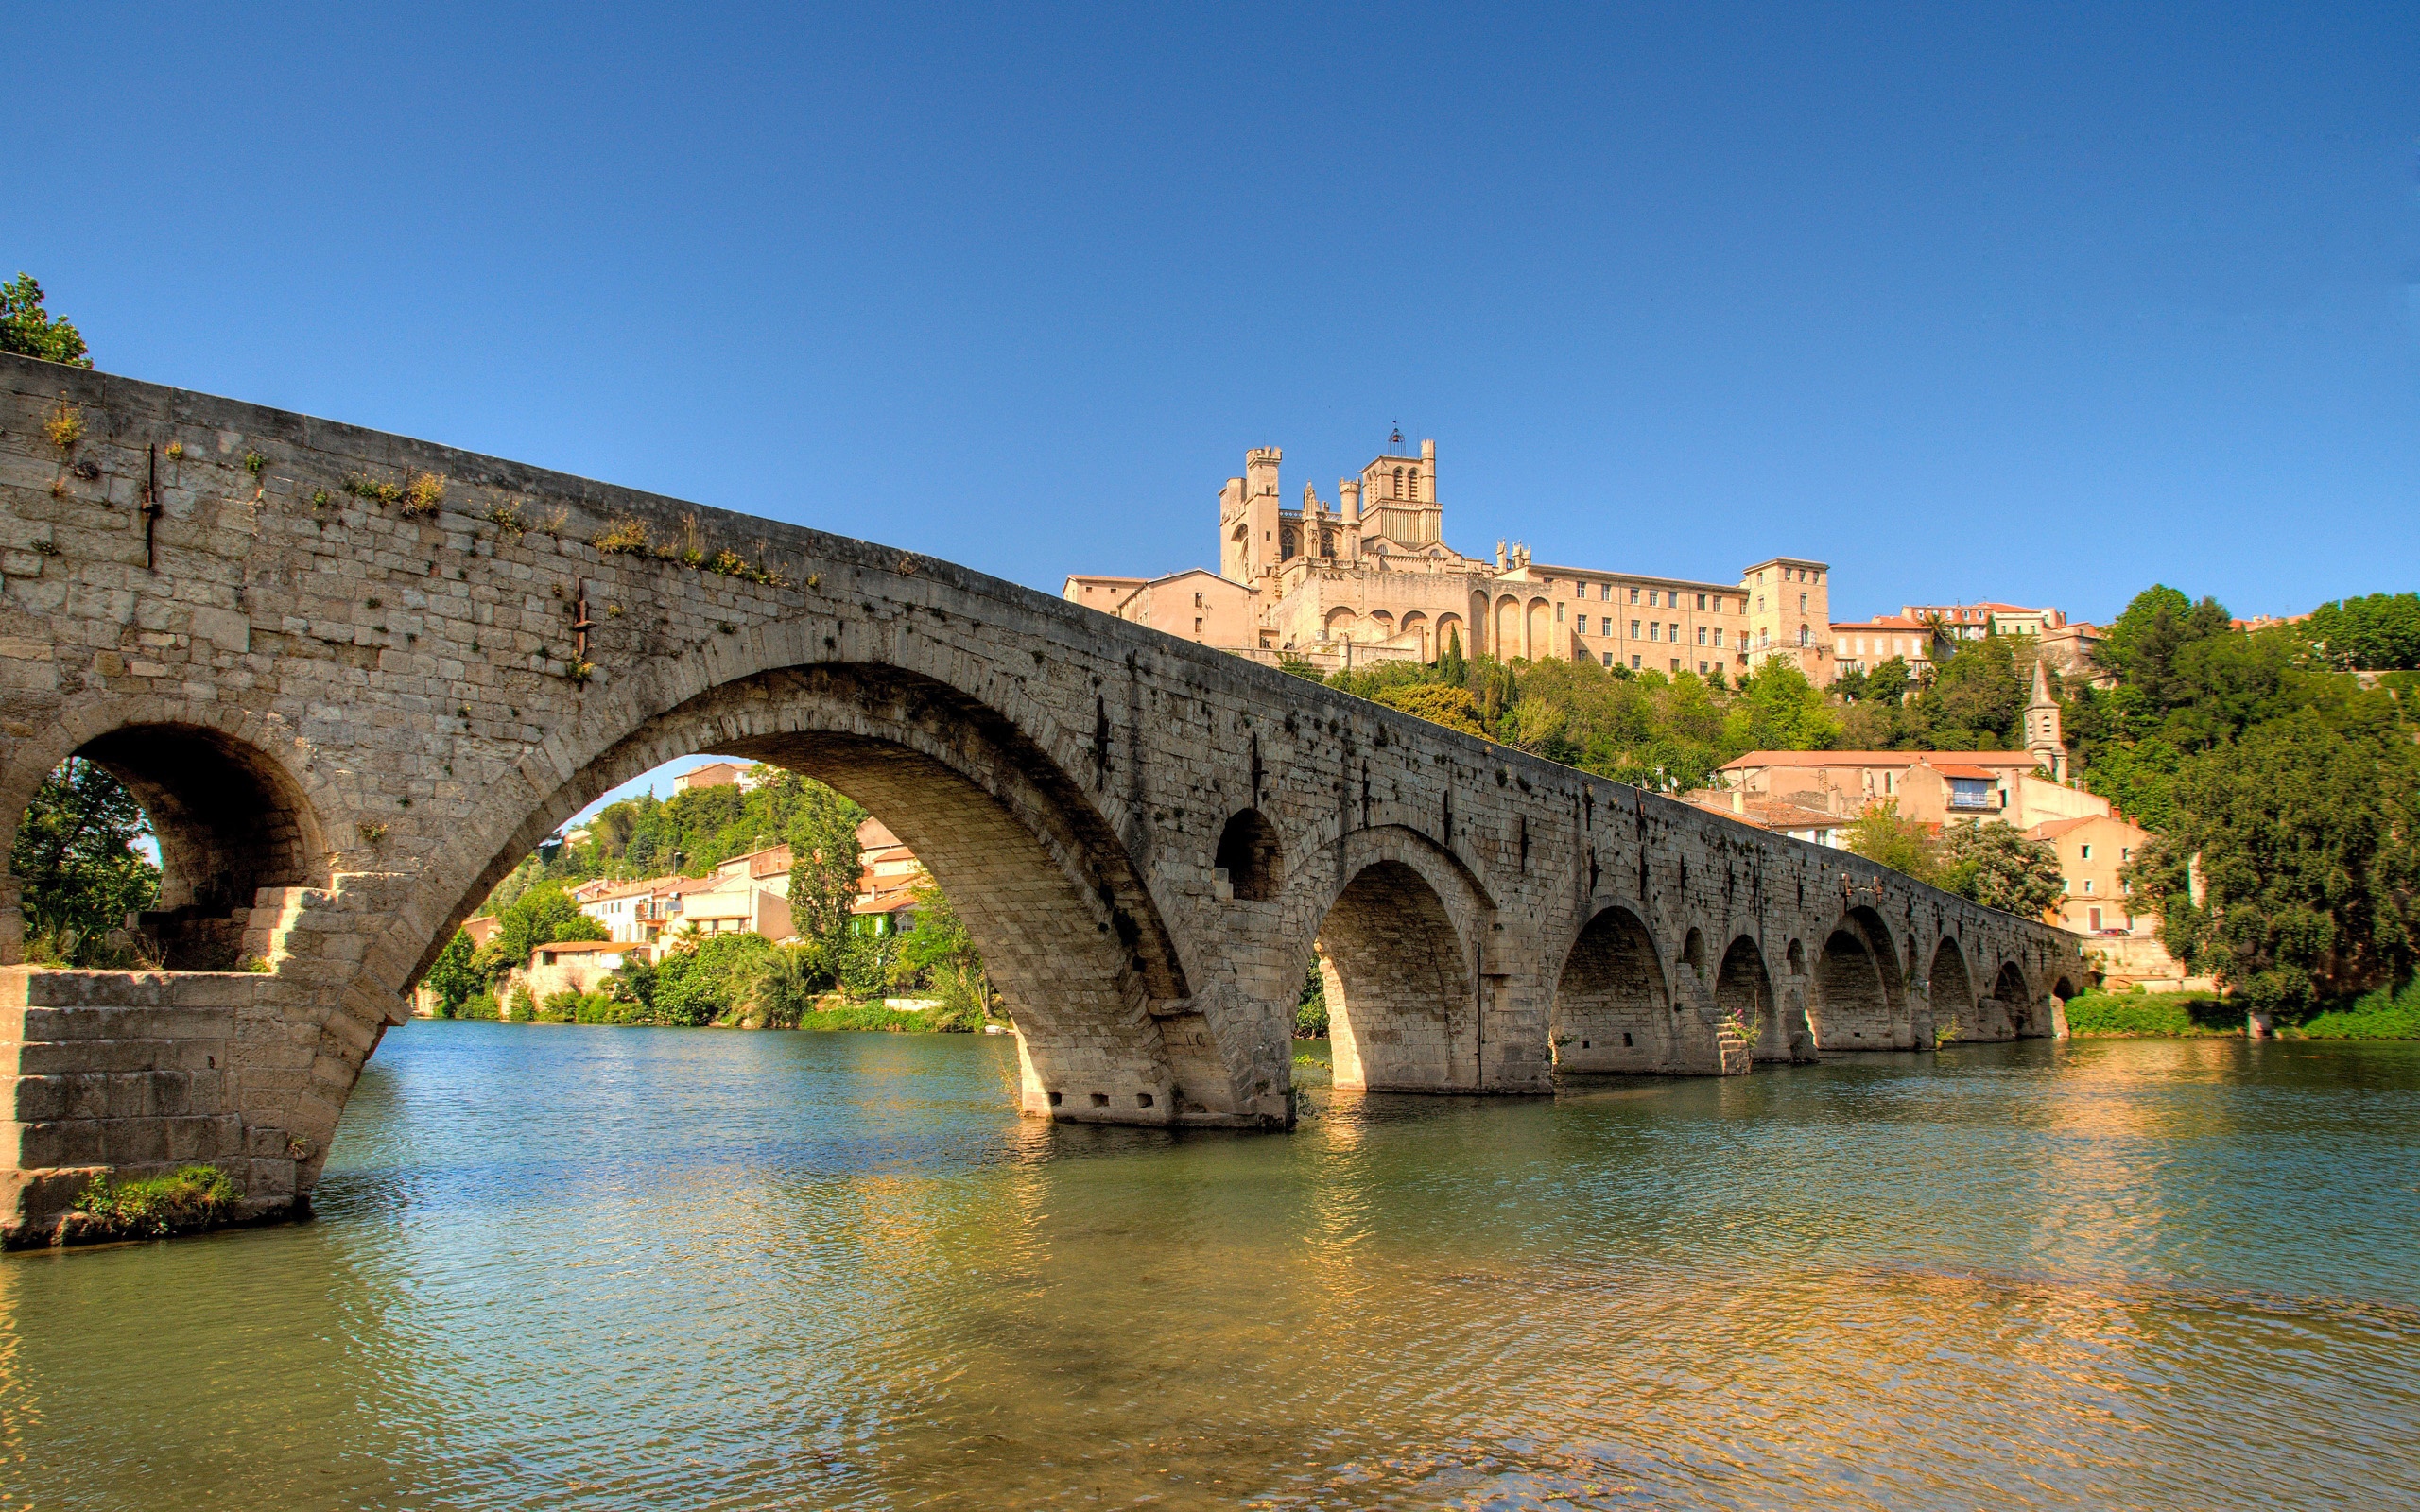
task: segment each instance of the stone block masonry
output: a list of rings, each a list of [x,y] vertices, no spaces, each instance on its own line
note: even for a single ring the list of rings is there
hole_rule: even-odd
[[[511,865],[589,800],[664,762],[705,750],[789,765],[849,792],[910,845],[960,909],[1016,1021],[1024,1111],[1055,1119],[1239,1128],[1289,1126],[1291,1007],[1311,959],[1327,980],[1341,1088],[1535,1093],[1580,1072],[1716,1074],[1829,1052],[2048,1032],[2051,998],[2084,980],[2074,937],[1969,904],[1879,868],[1544,762],[931,558],[297,415],[26,359],[0,356],[0,812],[12,829],[45,774],[78,753],[117,774],[153,816],[167,878],[151,930],[168,971],[0,973],[0,1191],[8,1243],[42,1243],[90,1175],[214,1160],[240,1178],[251,1213],[307,1201],[358,1071],[450,933]],[[0,958],[23,958],[18,882],[0,876]]]

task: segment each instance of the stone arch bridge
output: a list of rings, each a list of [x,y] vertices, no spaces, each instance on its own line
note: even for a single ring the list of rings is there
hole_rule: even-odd
[[[40,1242],[93,1175],[216,1161],[238,1177],[253,1214],[306,1201],[357,1074],[444,940],[511,865],[596,796],[669,759],[708,750],[783,764],[829,782],[869,807],[913,847],[961,910],[1014,1017],[1026,1113],[1066,1120],[1227,1127],[1288,1127],[1291,1008],[1315,947],[1329,988],[1340,1088],[1537,1093],[1561,1072],[1717,1074],[1829,1053],[2045,1034],[2083,965],[2072,936],[1970,904],[1841,853],[1774,837],[914,553],[715,510],[368,430],[78,369],[0,355],[0,816],[11,834],[45,773],[78,753],[121,778],[154,820],[166,879],[146,923],[165,971],[0,971],[0,1190],[10,1241]],[[0,876],[0,955],[23,960],[19,882]]]

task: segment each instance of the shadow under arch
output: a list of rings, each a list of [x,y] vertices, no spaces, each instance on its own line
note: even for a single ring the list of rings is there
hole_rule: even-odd
[[[1341,1091],[1458,1091],[1478,1085],[1480,1067],[1476,1001],[1462,940],[1445,900],[1423,871],[1400,857],[1380,856],[1360,867],[1338,893],[1320,922],[1313,946],[1328,1006],[1334,1085]]]
[[[1754,1060],[1789,1061],[1806,1057],[1812,1043],[1801,1008],[1783,1013],[1758,944],[1753,936],[1744,933],[1732,939],[1717,968],[1714,999],[1718,1020],[1734,1020],[1743,1027]]]
[[[1993,995],[2005,1017],[2009,1034],[2016,1038],[2041,1038],[2053,1033],[2049,1013],[2035,1002],[2031,988],[2016,961],[2004,961],[1995,979]]]
[[[1214,853],[1214,867],[1223,873],[1232,899],[1253,902],[1270,902],[1280,897],[1285,874],[1283,849],[1275,827],[1255,808],[1245,808],[1233,815],[1223,827]]]
[[[1160,1015],[1190,1019],[1186,975],[1166,926],[1121,841],[1071,778],[1009,718],[946,683],[897,667],[849,662],[754,674],[714,687],[661,713],[585,763],[502,838],[481,842],[477,867],[458,868],[429,915],[446,923],[419,954],[418,974],[492,886],[560,823],[614,787],[677,758],[708,750],[781,766],[827,782],[873,813],[914,850],[959,910],[1017,1025],[1027,1112],[1075,1121],[1115,1114],[1120,1121],[1267,1122],[1267,1115],[1241,1108],[1212,1026],[1200,1022],[1172,1048]]]
[[[1886,925],[1872,908],[1860,907],[1847,911],[1830,929],[1814,966],[1814,993],[1807,1009],[1818,1046],[1826,1051],[1908,1047],[1912,1038],[1898,955]]]
[[[147,816],[159,847],[163,884],[155,908],[141,917],[142,931],[166,969],[173,971],[235,970],[244,954],[246,931],[260,889],[325,885],[331,849],[314,806],[293,776],[260,747],[211,726],[176,721],[121,725],[84,742],[67,755],[90,761],[119,782]]]
[[[1980,1038],[1984,1031],[1979,1021],[1978,995],[1962,949],[1955,938],[1945,936],[1937,946],[1927,977],[1927,991],[1932,1009],[1936,1030],[1945,1032],[1950,1039],[1962,1040]]]
[[[1674,1024],[1673,1001],[1651,933],[1634,912],[1618,904],[1602,907],[1582,931],[1567,954],[1557,979],[1550,1033],[1557,1070],[1569,1073],[1650,1073],[1669,1069],[1672,1057]]]

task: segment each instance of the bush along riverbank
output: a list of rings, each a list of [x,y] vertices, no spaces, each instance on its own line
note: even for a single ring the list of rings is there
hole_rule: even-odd
[[[2127,993],[2088,992],[2067,1001],[2065,1006],[2069,1032],[2076,1038],[2149,1037],[2174,1038],[2242,1037],[2247,1033],[2248,1006],[2240,1001],[2204,996],[2148,993],[2138,990]],[[2420,978],[2396,990],[2382,988],[2357,998],[2321,1005],[2300,1018],[2280,1017],[2273,1021],[2273,1032],[2281,1039],[2335,1040],[2420,1040]]]

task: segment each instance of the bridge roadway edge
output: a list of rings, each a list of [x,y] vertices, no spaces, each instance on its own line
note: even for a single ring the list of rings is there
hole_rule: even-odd
[[[1290,1126],[1290,1008],[1315,938],[1332,936],[1331,992],[1359,1085],[1432,1091],[1542,1092],[1562,1070],[1720,1074],[1760,1059],[2048,1032],[2053,984],[2084,979],[2079,942],[2049,927],[1985,910],[1841,852],[1788,841],[931,558],[390,435],[106,374],[0,355],[0,811],[11,828],[57,762],[84,750],[182,816],[162,834],[200,929],[241,939],[266,971],[81,972],[0,968],[0,1241],[45,1241],[91,1177],[216,1161],[244,1183],[248,1213],[304,1206],[358,1071],[445,938],[510,862],[592,798],[664,759],[708,747],[790,761],[852,788],[925,853],[998,969],[1017,1023],[1024,1112],[1067,1120],[1233,1127]],[[1219,879],[1221,833],[1249,809],[1275,841],[1267,877]],[[597,548],[631,525],[739,572]],[[0,877],[0,959],[22,958],[17,881]],[[426,474],[445,481],[435,507],[373,495]],[[571,654],[573,607],[585,598],[595,623],[585,672]],[[1744,1004],[1755,1046],[1727,1043],[1719,1018]],[[1934,1004],[1945,952],[1959,964],[1960,1001]]]

